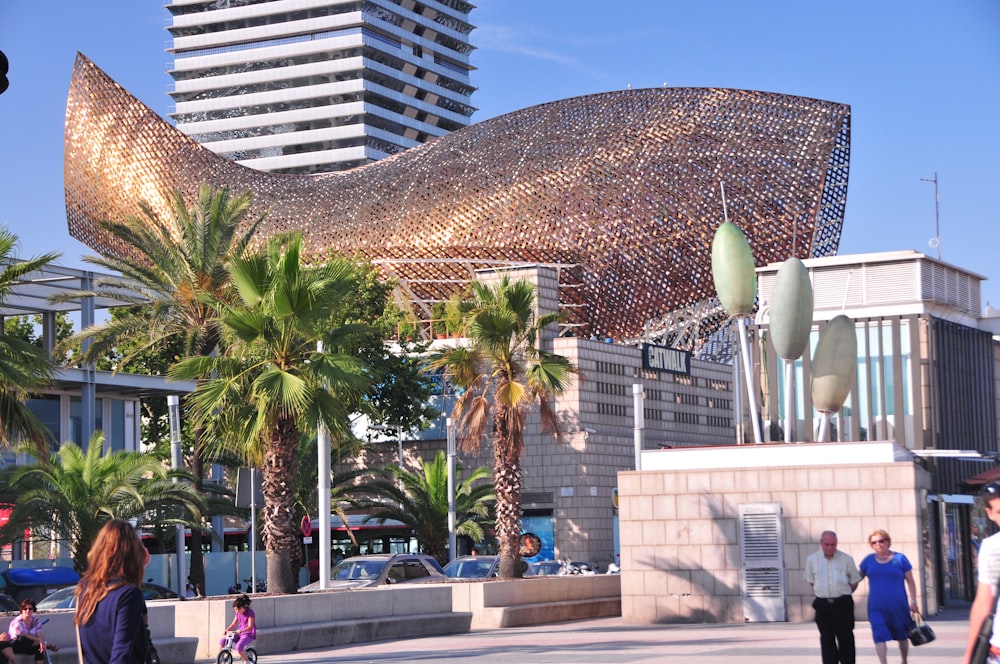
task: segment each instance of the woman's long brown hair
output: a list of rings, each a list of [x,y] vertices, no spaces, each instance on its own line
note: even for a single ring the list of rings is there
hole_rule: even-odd
[[[74,622],[78,625],[84,625],[91,619],[99,602],[112,590],[125,585],[141,586],[145,563],[144,547],[133,527],[126,521],[116,519],[106,523],[97,536],[92,547],[87,556],[88,567],[76,589],[76,602],[77,606]]]

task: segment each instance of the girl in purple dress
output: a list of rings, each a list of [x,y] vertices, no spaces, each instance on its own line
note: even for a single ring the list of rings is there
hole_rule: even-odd
[[[255,613],[249,608],[252,600],[245,593],[234,601],[235,617],[226,629],[226,633],[235,632],[238,636],[233,646],[244,662],[249,660],[245,649],[256,639]],[[220,639],[220,645],[225,646],[226,638]]]

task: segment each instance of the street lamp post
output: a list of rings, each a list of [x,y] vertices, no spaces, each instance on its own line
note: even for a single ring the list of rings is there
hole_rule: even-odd
[[[317,522],[319,526],[319,589],[325,589],[329,587],[330,575],[331,534],[330,529],[331,507],[331,444],[329,432],[321,420],[318,424],[317,442],[318,452],[318,507]],[[317,341],[317,351],[322,353],[324,349],[323,342]]]
[[[181,442],[181,430],[179,404],[179,395],[167,395],[171,456],[171,469],[180,470],[183,465],[183,458]],[[182,597],[186,597],[186,582],[187,578],[185,548],[185,525],[177,525],[176,530],[176,540],[175,549],[177,557],[177,592]],[[174,478],[173,482],[178,482],[178,478]]]
[[[455,482],[456,438],[451,418],[446,418],[447,451],[447,476],[448,510],[449,556],[449,561],[456,559],[456,515]]]

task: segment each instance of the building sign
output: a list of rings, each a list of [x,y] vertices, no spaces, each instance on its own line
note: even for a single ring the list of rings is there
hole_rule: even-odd
[[[668,372],[679,374],[690,375],[691,352],[687,351],[649,344],[643,344],[643,367],[648,370]]]

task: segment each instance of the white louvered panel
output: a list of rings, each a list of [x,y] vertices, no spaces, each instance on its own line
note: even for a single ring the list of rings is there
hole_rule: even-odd
[[[746,570],[745,595],[751,597],[763,597],[772,598],[780,595],[781,585],[781,577],[782,571],[775,568],[768,569],[750,569]]]
[[[861,292],[861,282],[857,275],[851,276],[853,271],[831,270],[821,268],[812,270],[812,278],[814,294],[814,308],[818,310],[835,308],[840,309],[844,303],[845,289],[850,289],[847,301],[847,307],[860,305],[862,301]]]
[[[740,581],[745,620],[749,622],[779,622],[787,620],[786,591],[782,511],[780,503],[754,503],[741,505],[739,509],[739,520],[741,563]]]
[[[923,261],[922,266],[921,282],[922,286],[921,295],[923,299],[949,305],[970,316],[979,316],[981,312],[981,285],[979,280],[967,274],[940,264]]]
[[[892,263],[870,264],[865,267],[865,280],[866,304],[879,304],[907,302],[912,302],[918,299],[921,284],[915,262],[905,262],[901,263]]]

